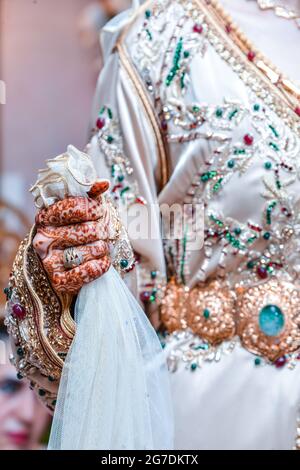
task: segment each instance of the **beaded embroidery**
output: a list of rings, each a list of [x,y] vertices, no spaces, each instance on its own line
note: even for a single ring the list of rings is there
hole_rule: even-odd
[[[299,171],[297,157],[300,151],[300,143],[295,134],[266,107],[272,108],[272,95],[259,87],[259,78],[254,75],[245,80],[246,66],[238,62],[235,53],[227,47],[207,16],[204,8],[199,8],[198,3],[190,1],[172,2],[162,0],[154,3],[151,11],[147,10],[132,53],[134,62],[140,73],[149,92],[161,124],[162,133],[169,144],[187,143],[199,139],[210,141],[213,149],[210,159],[201,165],[184,203],[198,203],[202,200],[208,208],[208,201],[217,197],[234,174],[241,176],[258,160],[263,158],[261,176],[263,187],[261,194],[267,201],[262,211],[261,222],[255,223],[251,220],[242,223],[231,219],[225,221],[222,214],[207,214],[207,226],[205,252],[208,260],[214,244],[222,242],[223,248],[219,266],[219,276],[224,271],[228,252],[234,255],[239,254],[245,259],[238,270],[241,279],[253,281],[265,278],[280,271],[293,270],[293,279],[298,275],[283,256],[287,246],[295,248],[298,223],[297,212],[293,208],[297,202],[287,190],[297,179]],[[205,54],[209,42],[221,56],[256,94],[250,92],[249,106],[226,99],[223,104],[211,105],[190,101],[189,76],[192,60]],[[181,243],[166,241],[166,256],[170,264],[176,258],[182,259],[176,275],[185,283],[188,279],[186,238]],[[167,43],[166,52],[161,55],[162,35]],[[198,277],[201,282],[204,269],[202,265]],[[217,221],[222,224],[216,231]],[[176,24],[171,31],[170,24]]]

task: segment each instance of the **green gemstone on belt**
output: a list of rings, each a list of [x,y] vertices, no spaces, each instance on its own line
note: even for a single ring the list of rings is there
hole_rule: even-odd
[[[204,318],[208,319],[210,317],[210,313],[209,309],[205,308],[203,311],[203,314]]]
[[[193,371],[197,369],[197,364],[196,363],[192,363],[191,366],[191,370]]]
[[[284,315],[280,308],[276,305],[269,304],[263,307],[259,314],[258,321],[260,330],[267,336],[274,337],[280,334],[284,327],[285,320]]]

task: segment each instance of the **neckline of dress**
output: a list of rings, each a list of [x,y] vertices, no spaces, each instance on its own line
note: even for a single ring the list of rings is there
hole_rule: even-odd
[[[242,53],[246,61],[250,62],[258,72],[262,73],[268,80],[271,86],[275,86],[287,102],[296,115],[300,118],[300,89],[292,79],[291,79],[276,66],[273,63],[265,54],[261,52],[235,22],[232,17],[219,2],[219,0],[204,0],[205,5],[210,12],[222,26],[229,40],[231,40]],[[201,6],[201,0],[196,0],[199,6]]]

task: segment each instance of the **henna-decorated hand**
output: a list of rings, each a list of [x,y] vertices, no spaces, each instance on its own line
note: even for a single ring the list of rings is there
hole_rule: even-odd
[[[109,212],[101,203],[101,194],[107,190],[109,185],[108,181],[99,181],[92,187],[88,198],[82,197],[69,197],[54,204],[48,208],[40,210],[36,217],[37,232],[33,241],[33,246],[40,257],[56,292],[76,294],[84,284],[91,282],[106,272],[111,265],[107,243],[109,224]],[[76,246],[76,253],[81,255],[82,261],[80,265],[67,270],[64,265],[64,249]]]

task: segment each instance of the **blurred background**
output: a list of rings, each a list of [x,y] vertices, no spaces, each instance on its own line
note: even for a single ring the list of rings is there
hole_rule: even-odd
[[[97,78],[102,65],[99,37],[100,30],[109,19],[130,6],[131,0],[0,0],[0,230],[0,449],[43,448],[46,444],[50,420],[47,412],[38,402],[26,382],[17,380],[15,370],[8,362],[9,348],[6,334],[1,324],[3,318],[5,298],[2,290],[7,284],[10,270],[18,245],[32,224],[35,211],[32,198],[27,189],[35,182],[38,169],[43,168],[46,159],[62,153],[70,142],[81,149],[86,143],[91,106]]]

